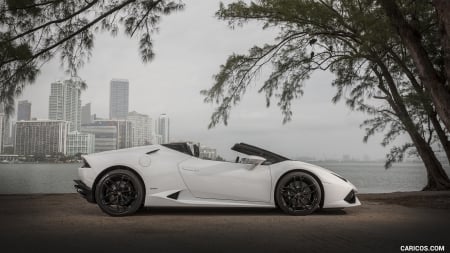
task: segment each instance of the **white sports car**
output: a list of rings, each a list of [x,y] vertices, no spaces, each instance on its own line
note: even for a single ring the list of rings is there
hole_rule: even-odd
[[[278,207],[286,213],[293,215],[307,215],[320,208],[341,208],[357,206],[361,204],[355,194],[357,190],[349,181],[335,173],[315,165],[293,160],[251,145],[240,143],[233,146],[232,150],[240,153],[235,162],[208,160],[199,158],[199,146],[189,143],[170,143],[172,144],[155,145],[110,151],[83,156],[84,163],[79,171],[80,180],[76,180],[75,189],[90,202],[97,203],[104,212],[113,216],[121,216],[133,214],[143,206],[196,206],[219,207]]]

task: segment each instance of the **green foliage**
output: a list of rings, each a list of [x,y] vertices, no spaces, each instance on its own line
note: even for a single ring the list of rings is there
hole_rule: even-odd
[[[201,91],[207,103],[218,104],[211,117],[210,128],[222,122],[227,125],[231,108],[241,100],[248,86],[252,84],[263,67],[271,68],[270,76],[260,85],[259,92],[264,93],[269,107],[271,100],[275,97],[284,117],[283,124],[292,118],[291,101],[303,95],[303,86],[314,71],[331,71],[335,76],[332,85],[338,90],[332,100],[335,103],[342,100],[353,110],[361,111],[370,116],[360,125],[366,130],[365,142],[375,133],[385,133],[381,144],[385,146],[391,143],[398,136],[416,131],[431,144],[437,140],[434,127],[430,122],[430,118],[435,115],[433,106],[427,93],[417,77],[417,72],[398,35],[392,28],[382,8],[373,0],[259,0],[254,2],[237,1],[227,5],[221,4],[216,16],[220,19],[228,21],[229,27],[241,26],[250,21],[260,22],[263,28],[274,27],[279,30],[279,34],[272,45],[255,46],[249,50],[247,54],[232,54],[214,77],[214,84],[210,89]],[[399,1],[402,9],[424,37],[433,61],[443,69],[442,57],[436,37],[437,29],[434,9],[428,1]],[[405,152],[414,146],[408,144],[401,147],[394,147],[388,157],[387,168],[393,162],[402,160]]]
[[[219,73],[215,77],[215,83],[211,89],[202,91],[206,102],[214,102],[220,104],[212,117],[210,128],[222,121],[226,124],[230,111],[230,107],[238,102],[263,65],[269,64],[274,68],[270,76],[261,87],[259,91],[265,93],[268,107],[272,97],[278,98],[278,104],[284,116],[284,122],[290,121],[292,115],[291,106],[291,101],[303,95],[302,89],[305,81],[309,78],[311,73],[317,70],[329,70],[336,72],[346,67],[353,69],[356,64],[364,65],[364,57],[369,54],[368,50],[375,41],[387,41],[383,34],[378,34],[380,30],[385,30],[387,26],[384,20],[380,19],[377,11],[364,16],[362,12],[367,8],[373,7],[373,1],[364,1],[365,6],[359,6],[353,1],[298,1],[294,0],[274,1],[263,0],[247,4],[241,1],[226,6],[222,5],[216,15],[221,19],[227,20],[231,26],[241,25],[250,20],[256,20],[262,22],[265,28],[275,26],[280,29],[280,33],[275,44],[261,47],[256,46],[249,50],[247,55],[231,55],[225,65],[221,66]],[[341,74],[341,78],[351,78],[351,72],[342,70],[346,72]],[[227,96],[223,96],[226,89]]]
[[[389,154],[386,155],[386,159],[384,167],[387,169],[391,167],[393,163],[403,161],[405,153],[408,149],[414,146],[412,143],[407,143],[399,147],[397,146],[392,147]]]
[[[90,57],[94,46],[95,32],[105,31],[114,36],[118,33],[121,27],[126,35],[138,38],[140,54],[144,62],[149,62],[154,58],[152,36],[157,29],[161,17],[183,9],[184,5],[181,1],[153,0],[77,0],[70,1],[58,0],[2,0],[0,4],[0,63],[0,102],[6,103],[6,113],[11,114],[14,108],[14,97],[21,93],[25,85],[32,83],[38,74],[40,67],[55,56],[59,55],[62,65],[70,76],[74,77],[78,75],[77,71]]]

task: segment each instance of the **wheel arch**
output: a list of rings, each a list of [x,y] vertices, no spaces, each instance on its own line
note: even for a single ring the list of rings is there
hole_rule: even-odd
[[[321,198],[319,205],[320,208],[324,208],[323,207],[325,196],[324,188],[322,182],[317,175],[314,174],[314,173],[304,169],[300,169],[298,168],[296,169],[292,169],[285,172],[277,179],[273,193],[274,201],[277,208],[278,206],[278,204],[276,200],[276,190],[281,179],[286,175],[293,172],[303,172],[308,174],[315,178],[318,182],[320,187],[322,197]]]
[[[142,177],[137,171],[130,167],[125,165],[115,165],[105,169],[100,173],[96,177],[92,186],[92,193],[93,199],[96,203],[95,195],[95,191],[98,183],[103,176],[109,172],[118,169],[120,169],[129,171],[136,175],[143,185],[144,191],[144,198],[146,195],[146,188],[145,183]]]

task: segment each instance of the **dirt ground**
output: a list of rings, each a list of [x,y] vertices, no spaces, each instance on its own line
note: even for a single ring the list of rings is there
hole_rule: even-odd
[[[104,215],[96,205],[88,203],[76,194],[44,195],[0,195],[0,252],[127,252],[234,252],[364,252],[401,252],[400,245],[413,245],[426,246],[441,245],[445,246],[445,252],[450,252],[450,192],[411,192],[409,193],[369,194],[359,195],[363,205],[359,207],[340,210],[321,211],[309,216],[302,217],[288,216],[275,209],[231,208],[154,208],[142,210],[136,216],[115,218]]]

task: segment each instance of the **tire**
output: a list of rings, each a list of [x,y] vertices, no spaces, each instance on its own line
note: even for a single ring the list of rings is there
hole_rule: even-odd
[[[95,198],[97,203],[102,211],[111,216],[125,216],[133,214],[138,210],[139,210],[143,203],[145,195],[144,184],[136,174],[130,171],[122,169],[117,169],[106,173],[98,182],[95,189]]]
[[[284,212],[291,215],[308,215],[319,209],[322,196],[320,185],[317,179],[309,173],[298,171],[291,172],[283,176],[279,181],[276,188],[275,195],[276,204]]]

